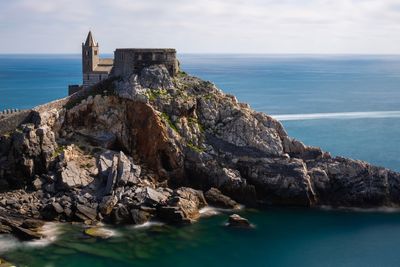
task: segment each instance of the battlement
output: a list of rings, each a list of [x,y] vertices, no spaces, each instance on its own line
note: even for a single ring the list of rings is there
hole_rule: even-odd
[[[161,49],[142,49],[144,48],[134,49],[126,48],[124,49],[116,49],[114,53],[114,66],[112,74],[116,76],[125,76],[129,75],[133,73],[139,73],[143,68],[148,66],[161,64],[165,65],[171,76],[175,76],[179,69],[178,62],[176,56],[176,50],[171,48]]]
[[[18,109],[4,109],[6,110],[0,111],[0,119],[7,117],[12,114],[18,113],[22,111]]]
[[[9,109],[0,113],[0,136],[5,134],[11,132],[20,125],[24,123],[29,120],[31,116],[32,110],[23,110],[13,109]]]

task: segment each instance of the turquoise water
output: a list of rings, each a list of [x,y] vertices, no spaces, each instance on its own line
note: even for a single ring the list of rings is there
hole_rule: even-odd
[[[397,249],[400,244],[400,213],[356,213],[352,212],[294,209],[273,209],[260,212],[250,211],[242,213],[256,225],[256,229],[248,230],[229,229],[223,226],[226,220],[226,215],[202,219],[200,223],[184,227],[157,226],[141,229],[127,228],[116,228],[117,236],[107,240],[97,240],[85,238],[82,234],[82,228],[78,226],[66,226],[60,228],[65,233],[51,245],[43,248],[31,247],[13,250],[5,255],[16,263],[29,266],[94,266],[98,267],[119,266],[155,267],[162,266],[200,266],[230,266],[234,267],[249,266],[362,266],[400,266],[400,256]]]
[[[45,247],[27,246],[5,251],[4,238],[0,243],[0,256],[26,266],[260,266],[400,266],[400,258],[397,248],[400,244],[400,213],[334,211],[295,209],[273,209],[264,211],[248,211],[244,213],[257,227],[249,232],[227,229],[222,226],[227,218],[226,214],[204,219],[195,225],[179,228],[162,226],[148,229],[116,228],[118,235],[108,240],[83,239],[80,226],[61,226],[63,234],[53,243]],[[310,145],[316,145],[335,154],[361,159],[400,171],[400,115],[391,116],[384,112],[400,110],[400,56],[279,56],[257,55],[180,55],[184,71],[212,81],[225,91],[236,95],[240,101],[249,103],[254,109],[274,115],[298,114],[297,119],[282,121],[290,135]],[[0,109],[11,108],[27,108],[65,96],[68,84],[80,82],[80,57],[72,55],[38,56],[0,56]],[[361,115],[347,117],[352,112],[361,112]],[[319,113],[329,114],[328,119],[322,119]],[[300,114],[313,114],[311,120]]]

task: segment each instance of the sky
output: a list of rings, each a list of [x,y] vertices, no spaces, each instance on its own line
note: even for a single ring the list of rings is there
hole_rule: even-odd
[[[103,53],[112,53],[116,48],[161,47],[174,47],[181,53],[257,53],[280,54],[285,53],[308,54],[400,54],[400,0],[171,0],[0,0],[0,53],[81,53],[81,44],[91,29]]]

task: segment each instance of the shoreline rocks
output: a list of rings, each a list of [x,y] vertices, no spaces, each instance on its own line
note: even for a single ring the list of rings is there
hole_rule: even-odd
[[[14,232],[24,238],[39,238],[33,230],[35,223],[27,218],[73,222],[82,222],[90,226],[102,221],[115,224],[142,224],[154,218],[172,224],[186,224],[196,222],[200,216],[199,210],[208,205],[226,209],[236,209],[242,204],[251,207],[269,205],[310,207],[322,205],[368,207],[391,206],[398,207],[400,203],[400,174],[365,162],[332,156],[318,148],[308,146],[288,136],[280,122],[265,114],[254,111],[247,104],[239,103],[235,97],[224,93],[211,83],[183,73],[172,78],[163,66],[156,65],[143,69],[141,73],[117,78],[112,76],[109,81],[98,86],[109,86],[105,88],[92,87],[86,94],[75,94],[61,101],[61,105],[47,104],[33,110],[31,116],[12,131],[0,137],[0,216],[11,215],[20,219],[15,224],[8,217],[0,222],[0,231],[4,233]],[[246,220],[234,216],[232,224],[246,224]]]

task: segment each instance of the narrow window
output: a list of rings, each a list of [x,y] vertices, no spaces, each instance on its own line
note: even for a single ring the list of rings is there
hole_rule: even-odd
[[[87,76],[87,80],[89,80],[89,73]]]
[[[99,75],[99,81],[101,81],[101,75]]]
[[[98,53],[98,51],[96,49],[94,52],[94,55],[97,55]]]

